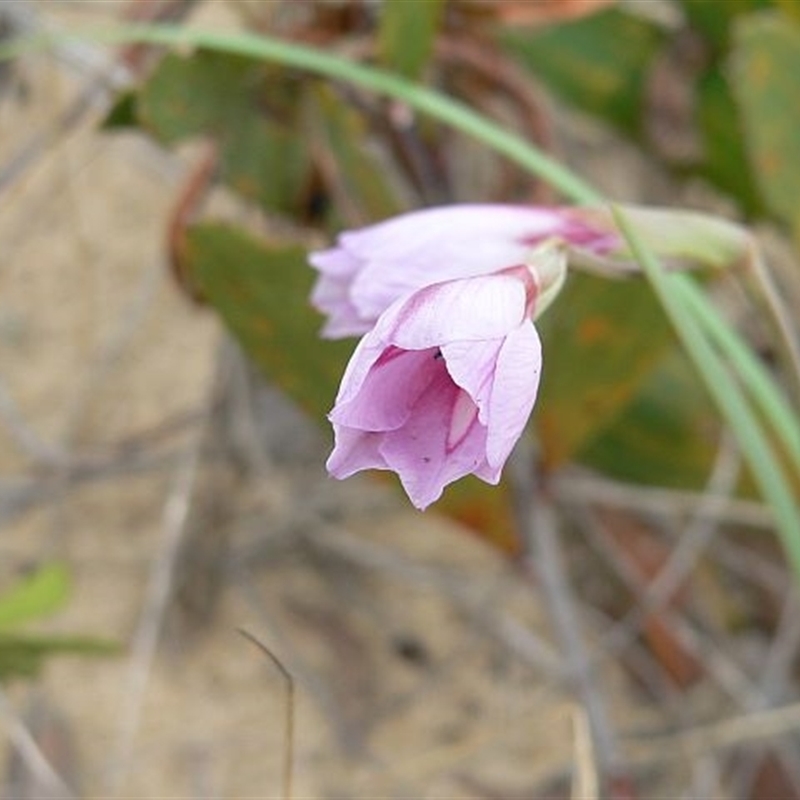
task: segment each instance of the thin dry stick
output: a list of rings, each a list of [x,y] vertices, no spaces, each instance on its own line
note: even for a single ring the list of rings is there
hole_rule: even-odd
[[[293,793],[293,785],[295,721],[295,684],[292,675],[278,658],[268,647],[247,631],[240,628],[238,632],[247,639],[266,655],[285,680],[286,686],[286,696],[285,727],[286,745],[284,753],[284,765],[282,779],[282,800],[291,800]]]
[[[572,681],[585,708],[593,740],[598,771],[605,779],[622,773],[623,761],[615,733],[611,724],[603,695],[596,683],[587,649],[580,630],[580,623],[565,569],[558,536],[558,523],[553,503],[536,483],[536,463],[534,454],[528,442],[523,439],[515,450],[511,481],[527,552],[521,560],[528,573],[537,575],[549,609],[554,629],[560,638],[567,664],[567,674]]]
[[[571,713],[574,738],[574,752],[575,774],[571,795],[572,800],[599,800],[599,780],[595,764],[592,739],[587,717],[584,709],[579,706],[574,706]]]
[[[795,315],[789,312],[774,281],[763,259],[757,254],[751,261],[751,267],[748,273],[754,280],[755,284],[772,316],[779,335],[779,340],[784,349],[791,371],[796,397],[800,397],[800,345],[797,328],[795,321]]]
[[[750,710],[760,711],[766,708],[776,706],[781,698],[790,695],[792,691],[790,687],[791,671],[800,641],[800,615],[798,615],[798,596],[793,587],[787,594],[772,644],[763,660],[760,674],[759,687],[763,695],[758,707]],[[795,740],[775,744],[774,750],[783,767],[786,774],[796,787],[800,787],[800,768]],[[763,747],[748,754],[754,766],[754,773],[763,758]]]
[[[126,684],[122,694],[124,701],[119,716],[117,739],[109,764],[107,783],[109,797],[118,795],[130,767],[135,737],[139,726],[144,698],[154,659],[163,620],[171,592],[174,570],[190,508],[200,454],[200,437],[198,436],[185,456],[176,477],[175,484],[164,507],[162,540],[160,550],[153,563],[147,593],[137,629],[133,640],[131,661]]]
[[[553,481],[553,488],[562,504],[579,503],[583,504],[602,503],[663,517],[674,518],[688,514],[710,516],[721,523],[730,522],[757,528],[772,529],[774,524],[772,515],[762,503],[729,497],[723,508],[709,507],[704,504],[705,497],[703,493],[634,485],[604,478],[579,468],[569,468],[560,471]]]
[[[728,433],[724,433],[715,464],[700,505],[696,508],[693,518],[665,563],[639,596],[637,604],[604,638],[604,651],[617,652],[623,648],[638,634],[650,615],[661,610],[691,571],[702,553],[710,543],[718,528],[719,511],[726,505],[738,479],[741,463],[734,441]]]
[[[4,691],[0,690],[0,713],[5,720],[8,732],[9,741],[22,759],[26,766],[42,785],[52,790],[55,795],[66,800],[76,797],[65,781],[54,768],[43,752],[27,727],[11,709]]]
[[[713,676],[721,687],[744,708],[748,707],[759,695],[750,678],[733,659],[729,658],[715,646],[711,640],[703,636],[679,614],[667,607],[661,611],[660,618],[678,638],[680,644],[704,666],[709,675]],[[631,591],[638,593],[643,591],[643,582],[640,576],[627,565],[607,546],[607,538],[603,533],[605,526],[586,509],[574,509],[573,518],[579,523],[585,534],[588,542],[609,561],[616,573],[625,583]]]
[[[70,442],[81,423],[90,399],[137,334],[142,328],[145,317],[152,308],[156,296],[162,285],[164,272],[162,263],[154,262],[143,273],[133,293],[116,324],[99,351],[85,368],[79,384],[68,401],[63,437],[64,441]]]
[[[61,447],[43,440],[27,422],[7,389],[4,381],[0,377],[0,422],[18,449],[33,461],[35,465],[49,467],[62,465],[68,462],[69,454]]]
[[[696,757],[705,754],[718,752],[748,744],[762,742],[776,737],[797,733],[800,728],[800,702],[782,707],[726,719],[679,733],[644,738],[640,732],[629,739],[630,759],[633,764],[655,764],[682,757],[689,753]]]

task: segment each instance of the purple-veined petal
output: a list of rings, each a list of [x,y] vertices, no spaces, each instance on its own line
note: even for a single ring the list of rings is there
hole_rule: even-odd
[[[479,242],[477,254],[478,258],[492,251],[492,239],[526,243],[558,230],[561,224],[561,211],[555,209],[518,205],[490,204],[455,204],[409,212],[359,230],[346,232],[339,236],[338,243],[341,248],[362,261],[409,261],[412,270],[427,262],[424,255],[433,249],[469,262],[476,257],[475,242]],[[441,246],[449,249],[440,251]]]
[[[454,382],[468,393],[478,408],[480,422],[486,425],[488,418],[488,407],[497,356],[504,342],[504,338],[475,342],[450,342],[441,345],[441,349],[448,371]]]
[[[344,402],[338,402],[329,417],[333,423],[365,431],[388,431],[397,429],[407,421],[418,398],[439,372],[443,372],[445,367],[435,348],[419,351],[410,351],[389,347],[373,364],[359,391]]]
[[[404,349],[422,349],[453,341],[476,341],[501,337],[518,325],[525,315],[526,297],[524,284],[515,278],[501,275],[493,275],[476,278],[457,280],[426,287],[395,303],[379,318],[372,333],[384,340]]]
[[[486,459],[491,466],[502,466],[525,427],[536,399],[541,372],[542,357],[540,340],[537,332],[531,321],[527,321],[508,335],[497,357],[488,411],[488,433],[486,447]]]
[[[478,420],[478,407],[467,392],[461,388],[456,395],[451,412],[449,427],[446,440],[446,451],[448,455],[463,443],[466,437],[470,434],[471,430]]]
[[[335,247],[312,253],[309,259],[321,276],[345,281],[348,286],[349,300],[364,323],[371,324],[396,299],[424,286],[448,280],[486,274],[523,261],[525,255],[532,245],[558,233],[565,224],[560,210],[512,205],[462,204],[421,210],[401,215],[365,228],[340,234]],[[318,306],[326,313],[337,316],[335,308]]]
[[[398,473],[404,488],[412,502],[418,508],[423,509],[439,498],[445,486],[457,479],[475,471],[484,461],[486,429],[475,420],[462,432],[461,439],[455,447],[448,448],[448,437],[455,407],[463,393],[452,381],[443,369],[420,397],[406,425],[401,429],[383,434],[379,449],[389,468]]]

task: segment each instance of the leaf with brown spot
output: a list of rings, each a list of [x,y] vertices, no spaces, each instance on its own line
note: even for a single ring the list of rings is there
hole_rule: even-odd
[[[747,149],[757,182],[770,210],[785,221],[796,231],[800,231],[800,91],[797,84],[800,71],[800,24],[776,12],[765,12],[741,17],[735,29],[732,59],[733,73],[733,90],[741,111]]]
[[[540,322],[544,349],[543,379],[534,419],[543,448],[545,463],[552,469],[570,460],[614,421],[633,400],[650,374],[662,359],[674,340],[664,314],[646,284],[639,280],[613,281],[582,274],[572,276],[558,300]]]

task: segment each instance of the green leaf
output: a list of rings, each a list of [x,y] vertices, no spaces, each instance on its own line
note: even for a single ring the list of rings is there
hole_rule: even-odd
[[[320,340],[318,334],[322,317],[310,306],[308,298],[315,275],[307,263],[307,252],[298,246],[272,246],[233,226],[224,224],[203,224],[189,228],[186,261],[191,278],[203,295],[215,308],[248,354],[274,382],[305,409],[320,419],[331,409],[345,364],[353,348],[353,342]]]
[[[44,616],[60,609],[68,597],[69,591],[69,577],[65,567],[57,563],[51,563],[43,566],[22,580],[13,588],[0,596],[0,631],[11,628],[29,620]]]
[[[28,635],[0,633],[0,682],[6,682],[13,678],[32,678],[38,675],[47,659],[54,656],[67,654],[94,657],[114,655],[120,652],[119,644],[111,641],[92,637],[78,636],[66,636]]]
[[[381,62],[389,69],[411,79],[419,79],[433,49],[436,33],[444,11],[444,0],[404,0],[404,2],[386,2],[381,4],[378,48]]]
[[[751,170],[746,168],[748,161],[743,139],[742,122],[727,79],[719,69],[714,67],[702,76],[697,83],[697,113],[704,146],[704,157],[698,171],[723,191],[734,196],[746,213],[753,214],[761,212],[763,207]]]
[[[386,179],[386,171],[368,146],[366,124],[362,115],[345,105],[331,88],[319,84],[308,92],[308,102],[312,140],[321,148],[330,153],[329,183],[333,184],[334,199],[337,205],[350,207],[352,217],[362,217],[364,223],[391,216],[400,211],[399,203]]]
[[[680,0],[680,4],[689,23],[698,31],[719,51],[727,50],[730,42],[730,32],[733,23],[738,16],[771,6],[770,0],[706,0]]]
[[[741,110],[748,151],[756,180],[771,211],[784,220],[795,230],[800,230],[800,109],[798,79],[800,72],[800,25],[777,13],[765,13],[742,17],[736,27],[732,60],[734,92]]]
[[[188,57],[170,53],[160,62],[155,71],[142,88],[138,98],[138,115],[142,124],[164,144],[174,144],[191,137],[208,133],[219,135],[226,133],[230,125],[252,110],[252,100],[255,88],[262,84],[267,73],[264,65],[253,63],[250,59],[200,50]]]
[[[633,400],[674,339],[653,295],[642,280],[612,281],[593,276],[581,274],[571,276],[557,302],[539,324],[542,333],[544,354],[543,379],[534,419],[542,445],[545,463],[554,468],[568,461],[611,424]]]
[[[684,358],[674,350],[647,379],[641,390],[612,425],[586,444],[578,455],[578,460],[615,478],[629,482],[676,488],[700,488],[706,481],[716,453],[719,434],[719,421],[715,410],[702,386]]]
[[[663,32],[646,20],[613,8],[566,24],[547,27],[538,31],[515,30],[501,33],[501,42],[556,93],[582,110],[602,117],[630,133],[640,132],[644,83],[650,63],[664,37]]]
[[[269,210],[292,211],[302,197],[310,171],[310,157],[306,143],[296,132],[301,126],[300,81],[287,71],[269,67],[250,58],[201,50],[188,58],[170,53],[138,94],[136,112],[142,125],[164,144],[173,144],[201,135],[213,138],[219,147],[221,177],[245,198],[256,201]]]

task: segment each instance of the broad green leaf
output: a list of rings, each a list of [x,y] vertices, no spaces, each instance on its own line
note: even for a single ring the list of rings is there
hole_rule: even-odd
[[[731,27],[737,17],[761,9],[768,8],[771,4],[771,0],[717,0],[680,0],[680,4],[689,23],[698,31],[719,51],[724,51],[729,47]]]
[[[736,27],[732,60],[734,93],[740,106],[748,151],[756,180],[771,211],[784,220],[796,231],[800,231],[800,83],[800,25],[777,13],[765,13],[742,17]]]
[[[800,22],[800,4],[795,0],[773,0],[773,5],[789,18],[797,22]]]
[[[135,110],[141,125],[164,144],[173,144],[197,136],[209,136],[219,145],[221,177],[245,198],[256,201],[269,210],[290,211],[296,207],[305,189],[310,170],[310,157],[305,141],[297,132],[301,127],[301,82],[289,72],[265,65],[249,58],[201,50],[188,57],[171,54],[165,57],[136,98]]]
[[[221,155],[221,172],[227,183],[243,197],[254,200],[267,209],[290,212],[296,208],[304,193],[310,164],[306,145],[297,133],[254,115],[250,115],[242,118],[236,129],[226,136]]]
[[[653,24],[640,17],[635,17],[619,9],[612,9],[570,23],[534,30],[518,30],[503,32],[500,37],[504,45],[558,94],[582,110],[602,117],[630,133],[636,133],[640,131],[644,83],[649,65],[665,34]]]
[[[545,462],[553,468],[571,459],[615,420],[635,397],[674,340],[666,320],[648,286],[641,279],[614,281],[583,274],[571,276],[558,300],[538,324],[542,332],[544,357],[542,385],[534,418],[543,450]]]
[[[704,159],[698,170],[711,182],[737,199],[747,214],[759,213],[763,205],[760,199],[750,170],[746,168],[747,157],[744,145],[741,118],[726,77],[717,67],[713,67],[697,81],[697,113],[704,146]]]
[[[329,154],[329,185],[333,186],[334,199],[340,204],[350,207],[354,216],[361,216],[364,223],[391,216],[401,210],[398,202],[386,179],[385,169],[368,146],[366,125],[362,115],[345,105],[331,88],[320,84],[309,91],[307,97],[312,139],[317,147],[325,149]]]
[[[718,415],[694,372],[676,350],[668,355],[648,378],[634,399],[612,425],[586,444],[577,459],[615,478],[631,482],[675,488],[700,488],[707,479],[717,449],[719,434]]]
[[[114,655],[120,651],[119,644],[107,640],[83,636],[63,636],[31,635],[0,633],[0,683],[16,678],[29,678],[36,677],[43,667],[45,660],[54,656],[65,655],[74,655],[95,657]]]
[[[353,347],[353,341],[329,341],[318,339],[321,316],[310,306],[308,298],[315,275],[307,263],[307,252],[298,246],[272,246],[233,226],[224,224],[203,224],[189,228],[186,261],[190,276],[202,294],[214,307],[248,354],[272,380],[301,406],[320,419],[331,409],[345,364]]]
[[[405,0],[401,2],[385,2],[380,5],[380,25],[378,35],[378,48],[381,62],[389,69],[411,79],[419,79],[432,51],[435,40],[436,32],[444,11],[444,0]]]
[[[52,562],[41,567],[33,573],[19,581],[16,586],[0,595],[0,631],[8,629],[33,619],[44,616],[61,608],[68,597],[69,589],[69,577],[65,566]]]

